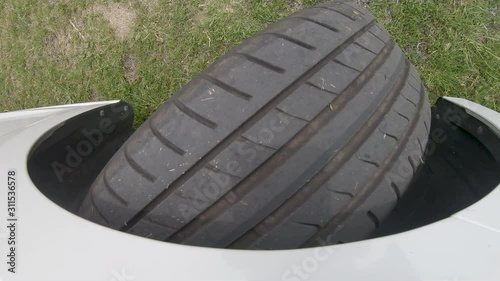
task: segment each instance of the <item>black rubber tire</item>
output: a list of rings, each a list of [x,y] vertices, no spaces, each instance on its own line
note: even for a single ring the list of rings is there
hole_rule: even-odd
[[[95,181],[80,210],[82,216],[97,223],[141,236],[183,244],[248,249],[285,249],[362,240],[375,230],[401,197],[419,166],[429,133],[430,107],[425,89],[416,72],[399,48],[369,12],[355,4],[335,2],[306,9],[284,19],[249,39],[202,72],[151,116],[113,157]]]

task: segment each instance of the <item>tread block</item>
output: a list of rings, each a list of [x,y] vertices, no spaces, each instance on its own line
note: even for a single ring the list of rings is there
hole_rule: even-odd
[[[241,123],[247,119],[248,115],[258,110],[257,105],[233,94],[223,89],[222,88],[202,79],[199,83],[193,84],[187,88],[185,95],[179,96],[179,100],[194,111],[218,124],[218,126],[226,128],[227,131],[235,129],[235,123]]]
[[[305,120],[310,121],[322,110],[331,102],[334,100],[335,96],[331,93],[326,92],[307,84],[302,85],[283,101],[277,106],[278,109],[283,111],[291,115]]]
[[[409,83],[405,83],[407,84],[405,86],[401,92],[404,97],[405,98],[416,107],[417,107],[420,97],[420,91],[415,90]]]
[[[364,161],[367,163],[377,163],[378,166],[385,161],[391,151],[393,151],[397,144],[397,141],[393,138],[387,136],[379,130],[376,130],[366,141],[360,148],[355,156],[360,160]]]
[[[411,102],[407,100],[403,94],[404,91],[409,89],[407,88],[408,82],[406,84],[397,100],[394,105],[392,110],[388,113],[385,119],[384,119],[379,127],[379,131],[393,137],[399,138],[401,136],[410,120],[412,120],[417,110]]]
[[[236,141],[223,151],[214,159],[209,163],[212,165],[217,167],[225,172],[237,177],[244,178],[257,167],[260,165],[273,154],[274,154],[275,150],[271,148],[257,144],[248,140],[241,139]]]
[[[375,36],[371,33],[367,32],[357,39],[355,42],[359,44],[365,48],[375,53],[379,53],[383,48],[385,46],[385,42]]]
[[[262,36],[267,36],[274,37],[280,39],[284,41],[290,42],[294,44],[302,47],[309,50],[313,51],[317,49],[317,47],[309,44],[305,42],[301,41],[294,37],[279,33],[271,32],[262,32],[258,34]]]
[[[253,49],[249,48],[243,52],[286,70],[287,75],[290,75],[294,77],[298,77],[317,63],[322,57],[320,53],[306,49],[303,47],[291,42],[275,37],[268,37],[264,40],[259,40],[259,37],[255,37],[253,41],[256,41],[255,45],[260,47]],[[294,59],[290,59],[292,56]]]
[[[420,82],[415,78],[411,75],[410,74],[408,81],[408,82],[415,90],[420,91],[421,87],[421,82]]]
[[[310,79],[309,78],[309,82],[316,86],[318,89],[325,90],[332,93],[339,94],[359,75],[359,71],[350,68],[333,61],[330,62]]]
[[[334,192],[338,192],[346,194],[356,195],[364,184],[364,183],[368,182],[372,175],[377,169],[375,166],[367,164],[353,156],[350,160],[345,163],[340,170],[336,173],[325,183],[323,188]],[[353,177],[357,180],[353,182]],[[312,201],[310,204],[314,204]]]
[[[107,181],[111,183],[109,188],[112,188],[124,200],[129,204],[125,206],[122,204],[106,189],[92,189],[93,199],[92,203],[95,207],[109,223],[106,224],[113,228],[120,228],[128,221],[134,217],[137,212],[143,208],[149,201],[147,197],[142,196],[146,191],[150,194],[158,194],[162,189],[145,180],[141,177],[129,166],[124,158],[123,153],[117,152],[118,156],[122,161],[122,167],[118,166],[109,168]],[[99,176],[98,180],[104,187],[103,178]],[[131,186],[137,187],[131,190]],[[125,178],[129,180],[120,180]],[[116,167],[116,171],[112,170]],[[133,178],[129,176],[134,175]]]
[[[264,31],[266,32],[277,33],[285,35],[315,47],[316,49],[311,56],[310,61],[319,61],[326,53],[330,52],[342,44],[346,37],[355,33],[358,30],[352,30],[352,32],[348,34],[336,33],[310,21],[305,21],[299,18],[289,18],[271,25]],[[253,50],[257,49],[257,46],[251,44],[249,45],[241,45],[235,49],[239,51]]]
[[[381,132],[391,136],[397,136],[401,135],[404,131],[408,123],[408,121],[400,116],[395,112],[392,109],[389,113],[388,111],[387,117],[381,124],[379,128]]]
[[[194,159],[204,154],[224,136],[230,133],[229,129],[226,127],[217,127],[215,130],[201,124],[174,105],[170,105],[164,109],[161,119],[156,116],[151,122],[151,126],[154,126],[160,134],[168,138],[173,143],[186,152],[186,159]],[[160,151],[160,147],[155,143],[150,143],[152,149],[154,150],[148,152],[143,149],[133,149],[139,151],[135,152],[142,155],[145,153],[153,154]],[[144,139],[148,139],[152,137],[149,133]],[[151,162],[150,158],[145,158],[146,162]],[[169,120],[166,122],[160,122],[160,120]]]
[[[358,71],[363,71],[368,65],[376,56],[376,55],[371,52],[364,49],[354,44],[350,44],[336,59],[336,60],[344,65],[352,68]]]
[[[385,43],[389,42],[390,38],[387,31],[384,28],[377,24],[377,25],[372,26],[369,30],[372,34],[381,40]]]
[[[354,29],[359,29],[365,24],[370,21],[365,19],[359,21],[355,21],[335,11],[327,9],[320,9],[312,8],[303,10],[293,15],[292,17],[302,17],[309,18],[322,24],[331,27],[332,29],[336,29],[340,33],[352,33]],[[334,31],[330,30],[330,32],[335,33]]]
[[[183,145],[182,149],[185,151],[184,156],[172,152],[170,148],[166,146],[153,134],[151,130],[146,130],[140,133],[137,137],[133,136],[130,142],[127,146],[126,152],[129,159],[133,160],[139,166],[146,170],[151,174],[156,177],[156,180],[161,180],[164,187],[169,185],[176,177],[186,171],[193,162],[196,161],[197,153],[192,153],[193,148],[186,145],[179,139],[173,137],[177,134],[177,130],[173,131],[164,131],[160,128],[159,130],[162,135],[171,137],[171,141],[177,145]],[[209,128],[197,125],[201,129],[208,132]],[[194,123],[195,121],[188,117],[187,120]],[[114,175],[110,170],[107,175]],[[110,179],[109,182],[115,182]],[[127,161],[124,156],[123,160]],[[138,174],[135,170],[134,174]],[[145,183],[148,180],[144,179]],[[140,143],[138,139],[142,140]]]
[[[240,56],[229,56],[216,63],[220,67],[215,67],[208,74],[230,86],[248,94],[252,96],[252,102],[259,108],[284,89],[288,84],[292,82],[295,77],[289,76],[285,76],[248,60]],[[234,65],[234,67],[228,68],[221,67],[226,64]],[[259,90],[256,89],[255,85],[260,85]]]
[[[243,134],[244,137],[255,143],[276,149],[281,148],[286,143],[301,129],[305,126],[307,122],[279,111],[273,110],[261,119],[251,128]]]
[[[413,103],[408,100],[402,95],[401,96],[397,103],[396,102],[393,108],[393,110],[397,113],[402,117],[407,119],[408,121],[411,120],[418,110],[418,109]]]
[[[182,185],[179,189],[175,190],[151,212],[150,212],[146,218],[163,225],[178,229],[182,227],[189,222],[214,202],[223,196],[240,181],[240,179],[221,172],[217,172],[211,169],[204,168],[197,173]]]

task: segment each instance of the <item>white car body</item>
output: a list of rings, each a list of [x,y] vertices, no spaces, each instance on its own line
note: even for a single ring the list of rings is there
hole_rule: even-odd
[[[0,280],[114,280],[118,281],[151,280],[385,280],[500,280],[500,187],[496,189],[477,203],[443,220],[409,231],[384,237],[340,245],[294,250],[266,251],[232,250],[195,247],[156,241],[116,231],[85,220],[65,210],[46,197],[35,185],[28,174],[27,160],[34,145],[50,130],[61,125],[64,121],[87,111],[118,102],[110,101],[41,108],[0,114],[0,216],[2,223],[0,230]],[[500,136],[500,113],[463,99],[447,98],[451,102],[457,104]],[[8,171],[15,171],[15,209],[12,218],[8,212],[8,175]],[[13,251],[15,255],[14,263],[10,260]],[[13,222],[15,227],[7,228]]]

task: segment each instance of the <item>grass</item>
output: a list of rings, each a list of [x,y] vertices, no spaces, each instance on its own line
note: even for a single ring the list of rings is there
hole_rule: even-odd
[[[80,0],[56,0],[46,1],[24,0],[4,0],[0,4],[0,110],[5,111],[51,105],[111,99],[123,99],[135,106],[137,126],[143,122],[154,110],[204,68],[240,42],[271,23],[299,9],[320,2],[315,0],[169,0],[128,0],[110,4],[110,1]],[[464,97],[498,110],[500,106],[500,27],[497,2],[493,0],[450,0],[420,1],[372,0],[367,6],[387,28],[418,69],[433,99],[444,95]]]

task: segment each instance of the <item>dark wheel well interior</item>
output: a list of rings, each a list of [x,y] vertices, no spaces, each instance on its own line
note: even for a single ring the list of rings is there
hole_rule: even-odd
[[[374,234],[373,237],[383,236],[413,229],[444,219],[472,205],[484,197],[497,187],[500,181],[500,138],[490,128],[458,106],[444,99],[438,99],[436,106],[432,108],[432,121],[430,137],[426,152],[424,163],[409,189],[395,209]]]
[[[33,148],[28,159],[28,171],[32,181],[44,195],[61,207],[75,214],[92,183],[107,162],[131,134],[134,115],[131,106],[123,101],[114,104],[108,105],[83,113],[68,120],[63,124],[46,133]]]

